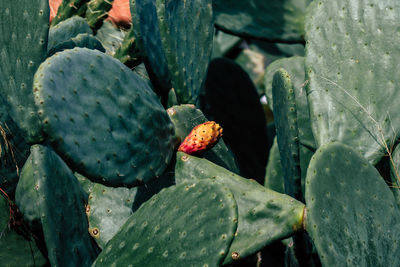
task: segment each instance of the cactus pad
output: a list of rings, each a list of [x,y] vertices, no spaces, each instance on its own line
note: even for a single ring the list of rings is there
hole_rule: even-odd
[[[285,193],[283,173],[282,166],[277,139],[275,136],[271,150],[270,148],[268,163],[266,169],[266,175],[265,179],[264,186],[272,190],[276,191],[280,193]]]
[[[286,70],[289,74],[295,89],[298,88],[300,89],[305,81],[305,70],[304,61],[305,61],[304,57],[296,56],[291,57],[278,59],[269,64],[265,71],[264,79],[265,89],[265,94],[267,98],[269,107],[273,110],[272,84],[274,75],[278,69],[282,68]],[[304,97],[306,97],[305,91],[303,93]]]
[[[65,264],[67,262],[74,266],[90,266],[98,254],[98,249],[87,231],[88,226],[85,214],[85,201],[83,192],[78,181],[66,164],[62,161],[60,157],[47,147],[39,145],[35,145],[31,147],[31,153],[21,172],[21,177],[17,187],[16,196],[17,203],[27,220],[33,219],[40,220],[42,227],[48,253],[48,257],[52,266],[57,266]]]
[[[0,96],[4,99],[9,111],[10,115],[22,131],[25,140],[29,142],[37,142],[42,140],[41,124],[37,114],[32,91],[33,77],[35,72],[40,64],[46,57],[47,42],[49,25],[49,7],[48,0],[21,0],[19,1],[0,1],[0,15],[2,22],[0,29]]]
[[[72,49],[76,47],[86,48],[91,49],[95,49],[104,52],[106,51],[99,40],[92,35],[90,34],[85,33],[83,34],[78,34],[77,36],[70,39],[55,46],[51,49],[48,52],[48,58],[57,52],[59,52],[68,49]]]
[[[114,27],[112,23],[108,21],[104,21],[104,22],[101,28],[97,30],[96,37],[102,44],[105,49],[106,49],[106,53],[112,56],[114,56],[117,50],[121,45],[125,35],[126,35],[126,31],[124,31],[118,28]]]
[[[184,182],[195,182],[199,180],[213,180],[222,185],[227,187],[232,191],[238,206],[238,214],[239,218],[237,232],[228,254],[224,261],[224,265],[233,261],[238,257],[244,258],[255,253],[274,241],[282,239],[291,235],[302,228],[304,204],[286,195],[275,192],[266,188],[254,181],[243,178],[225,169],[206,160],[180,152],[177,152],[177,162],[175,170],[175,177],[177,184]]]
[[[400,71],[398,64],[400,57],[400,51],[397,45],[400,41],[399,29],[397,23],[400,19],[400,3],[396,0],[369,1],[357,0],[341,0],[337,1],[321,0],[312,4],[306,22],[306,73],[310,81],[307,92],[313,132],[318,147],[332,141],[338,141],[353,147],[373,164],[377,163],[387,151],[384,144],[388,144],[399,137],[400,129],[400,116],[398,116],[398,103],[392,99],[400,99],[400,92],[398,85],[400,81]]]
[[[174,134],[174,128],[166,112],[155,94],[145,81],[116,59],[98,51],[81,48],[77,48],[58,53],[44,62],[36,74],[35,79],[35,97],[40,116],[44,124],[44,129],[56,151],[78,172],[95,181],[115,186],[126,185],[133,186],[150,180],[162,174],[171,159],[176,140]]]
[[[92,30],[89,26],[84,18],[75,16],[61,22],[55,26],[51,27],[49,31],[48,41],[48,45],[47,50],[49,51],[57,45],[69,40],[74,37],[75,37],[79,34],[83,34],[85,33],[89,34],[93,34]]]
[[[245,37],[250,37],[263,38],[276,41],[282,41],[301,42],[304,34],[304,17],[306,9],[311,0],[269,0],[271,1],[257,0],[242,1],[238,0],[233,1],[225,0],[213,0],[213,8],[215,15],[215,22],[218,27],[224,30],[237,35]]]
[[[399,266],[400,260],[398,256],[400,252],[400,212],[390,190],[376,169],[371,165],[353,149],[343,144],[335,142],[323,146],[317,150],[310,163],[308,170],[306,184],[306,202],[307,206],[306,229],[312,238],[319,254],[323,266]]]
[[[301,175],[299,151],[299,142],[296,103],[296,99],[292,83],[288,72],[281,68],[275,74],[273,80],[272,88],[274,103],[274,117],[276,128],[278,146],[280,152],[282,167],[284,178],[284,184],[285,192],[299,200],[303,199],[301,184]]]
[[[138,41],[138,45],[143,57],[143,60],[150,78],[154,86],[155,91],[160,95],[166,98],[171,87],[171,75],[168,68],[168,64],[162,44],[156,9],[156,0],[139,0],[137,1],[130,1],[133,27],[132,27],[135,35]]]
[[[173,176],[170,172],[166,172],[159,178],[150,182],[143,186],[138,186],[130,189],[122,187],[115,188],[106,186],[96,183],[92,186],[91,192],[88,198],[88,205],[86,209],[86,213],[89,221],[89,232],[94,238],[98,245],[102,248],[104,248],[108,241],[118,232],[121,227],[134,211],[135,211],[145,202],[162,189],[166,187],[171,186],[174,182]]]
[[[123,187],[115,188],[109,187],[99,184],[95,184],[89,196],[88,204],[86,210],[86,214],[89,221],[89,232],[96,241],[100,248],[104,248],[106,244],[116,233],[129,217],[132,213],[132,206],[137,189],[137,187],[129,189]]]
[[[212,0],[196,0],[188,1],[166,0],[157,0],[157,14],[162,44],[165,52],[169,70],[171,75],[172,86],[175,90],[178,102],[181,104],[195,104],[200,90],[205,80],[208,66],[211,57],[214,31],[213,23],[212,4]]]
[[[237,208],[235,200],[230,191],[210,181],[200,181],[193,183],[183,183],[163,190],[141,206],[127,221],[118,233],[109,242],[97,259],[93,266],[118,266],[130,264],[136,266],[218,266],[226,256],[237,226]]]

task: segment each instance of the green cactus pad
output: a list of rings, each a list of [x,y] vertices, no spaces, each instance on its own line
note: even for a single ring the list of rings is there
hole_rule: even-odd
[[[44,62],[40,67],[35,76],[35,98],[39,113],[44,125],[44,130],[48,136],[52,145],[65,161],[69,163],[76,171],[97,182],[115,186],[127,185],[134,186],[153,179],[162,174],[171,159],[175,143],[174,128],[165,110],[152,90],[145,81],[116,59],[98,51],[84,48],[77,48],[58,53]]]
[[[312,4],[306,24],[306,72],[310,82],[307,90],[313,132],[318,147],[331,141],[339,141],[353,147],[373,164],[377,163],[387,151],[383,144],[388,144],[399,137],[400,129],[400,119],[397,102],[392,100],[400,98],[400,91],[398,87],[400,80],[400,71],[398,64],[400,57],[400,51],[397,45],[400,41],[399,29],[397,23],[400,19],[400,3],[395,0],[370,1],[352,0],[341,0],[337,1],[321,0]]]
[[[91,180],[80,174],[76,172],[74,174],[80,184],[82,189],[85,194],[85,199],[88,199],[89,196],[93,189],[93,188],[97,183],[92,182]]]
[[[107,243],[116,233],[126,221],[132,213],[132,206],[137,189],[137,187],[129,189],[124,187],[112,188],[99,184],[95,184],[89,196],[88,205],[86,211],[89,222],[89,231],[99,246],[99,247],[103,249]]]
[[[201,92],[198,105],[208,119],[218,122],[223,129],[223,138],[228,147],[230,147],[236,157],[239,167],[241,176],[255,179],[261,183],[264,182],[268,151],[268,146],[265,115],[259,99],[259,96],[255,87],[248,75],[239,65],[230,60],[223,58],[218,58],[211,61],[209,67],[206,80],[205,85]]]
[[[211,181],[197,181],[199,182],[184,183],[163,190],[141,206],[127,221],[121,229],[107,245],[95,262],[93,266],[120,266],[129,264],[136,266],[219,266],[227,253],[237,227],[237,208],[235,200],[230,191]]]
[[[289,73],[293,86],[296,102],[298,126],[300,143],[314,150],[316,149],[315,141],[312,133],[307,96],[305,88],[307,82],[305,79],[305,62],[304,57],[295,56],[293,57],[280,59],[275,61],[268,66],[265,72],[264,82],[265,84],[265,94],[267,98],[269,107],[273,110],[272,85],[273,77],[276,71],[280,68],[284,68]]]
[[[240,258],[244,258],[255,253],[274,241],[279,240],[292,235],[297,231],[302,229],[304,204],[286,195],[275,192],[266,188],[254,181],[243,178],[207,160],[186,154],[182,152],[177,152],[177,162],[175,170],[175,177],[177,184],[184,182],[212,179],[231,190],[236,200],[238,207],[238,214],[239,218],[237,231],[235,237],[228,254],[223,263],[226,264],[232,262],[234,253],[238,254]]]
[[[259,0],[241,1],[213,0],[213,8],[215,15],[215,22],[218,27],[223,30],[240,36],[280,42],[302,42],[304,31],[304,19],[306,8],[312,0],[284,0],[286,1],[276,0],[269,1]]]
[[[272,84],[275,73],[281,68],[285,69],[289,73],[294,89],[299,90],[302,88],[302,85],[305,81],[305,68],[304,64],[305,60],[304,57],[296,56],[291,57],[287,57],[276,60],[269,64],[265,71],[264,79],[265,89],[265,94],[267,98],[268,104],[271,110],[273,110]],[[305,92],[302,92],[302,95],[306,98]]]
[[[270,189],[280,193],[285,193],[283,173],[278,144],[277,142],[277,138],[275,136],[271,150],[270,148],[268,163],[266,169],[266,175],[265,179],[264,186]]]
[[[29,226],[33,231],[40,231],[42,227],[40,209],[39,211],[38,207],[45,207],[44,199],[38,198],[38,192],[36,189],[38,184],[37,179],[32,178],[33,173],[36,171],[31,154],[28,158],[21,171],[22,171],[18,183],[15,194],[15,202],[19,209],[23,215],[24,219]]]
[[[189,104],[174,106],[168,109],[167,111],[175,128],[175,132],[182,142],[194,127],[207,121],[208,121],[202,112],[193,105]],[[239,170],[236,164],[234,156],[229,148],[225,144],[222,137],[218,142],[211,150],[205,152],[203,156],[207,159],[223,167],[228,169],[233,172],[238,174]]]
[[[212,0],[196,0],[188,1],[166,0],[156,0],[157,4],[157,12],[161,38],[169,68],[171,74],[172,86],[175,90],[179,104],[195,104],[200,90],[202,88],[206,75],[209,62],[211,57],[214,31],[213,23],[212,4]]]
[[[0,258],[1,266],[7,267],[18,266],[25,266],[29,267],[34,266],[45,266],[46,260],[41,253],[33,240],[29,240],[24,237],[20,235],[14,230],[10,229],[8,225],[9,221],[9,208],[8,201],[0,194]]]
[[[88,34],[93,34],[93,32],[84,18],[76,16],[68,19],[50,28],[49,32],[48,41],[48,45],[47,50],[49,51],[56,46],[71,39],[71,38],[75,37],[79,34],[87,33]]]
[[[119,230],[133,212],[137,210],[140,206],[163,188],[170,186],[174,183],[173,175],[169,173],[165,173],[158,179],[152,181],[144,186],[140,186],[129,189],[122,187],[114,188],[95,183],[91,190],[88,200],[88,205],[86,211],[89,223],[89,231],[99,246],[99,247],[103,249],[107,243]]]
[[[63,42],[57,45],[48,51],[48,58],[57,52],[60,52],[67,49],[72,49],[76,47],[86,48],[91,49],[95,49],[99,51],[104,53],[106,51],[99,40],[92,35],[87,33],[85,34],[79,34],[75,37],[70,39],[70,40]]]
[[[276,129],[277,139],[279,149],[281,158],[282,168],[284,179],[284,184],[285,192],[299,200],[303,200],[303,195],[301,185],[301,175],[299,149],[299,135],[297,119],[296,99],[292,83],[288,72],[281,68],[275,74],[273,80],[272,88],[274,103],[274,117]]]
[[[80,10],[85,7],[87,2],[89,2],[89,0],[63,0],[58,8],[56,16],[52,19],[51,25],[54,26],[59,23],[72,17],[79,14]]]
[[[37,114],[32,92],[33,76],[39,65],[46,57],[47,42],[49,23],[49,7],[48,0],[22,0],[18,1],[0,1],[0,15],[2,22],[0,29],[0,94],[8,108],[9,113],[21,130],[25,140],[32,143],[37,142],[42,140],[41,124]]]
[[[86,19],[90,27],[96,30],[102,26],[103,22],[108,16],[108,11],[112,8],[112,4],[114,0],[90,0],[87,4],[86,14],[85,12]]]
[[[171,76],[161,39],[160,31],[157,17],[156,4],[156,0],[138,0],[136,1],[130,1],[130,5],[133,25],[132,25],[134,33],[138,41],[138,45],[143,57],[143,60],[150,78],[154,86],[154,90],[163,98],[167,98],[168,93],[171,88]]]
[[[87,220],[85,214],[85,202],[84,195],[76,178],[66,164],[62,161],[60,157],[49,148],[39,145],[35,145],[31,147],[31,153],[21,172],[21,176],[16,193],[16,201],[22,212],[25,219],[29,220],[33,217],[40,220],[48,253],[48,257],[52,266],[61,266],[68,262],[72,266],[90,266],[98,254],[98,249],[89,234]]]
[[[175,91],[172,87],[168,94],[168,98],[167,105],[168,108],[178,105],[179,105],[179,104],[176,97]]]
[[[310,163],[307,175],[305,196],[307,206],[306,229],[312,238],[317,249],[323,266],[400,266],[400,260],[398,256],[400,252],[400,213],[393,196],[385,182],[376,169],[354,149],[341,143],[335,142],[323,146],[317,150]]]

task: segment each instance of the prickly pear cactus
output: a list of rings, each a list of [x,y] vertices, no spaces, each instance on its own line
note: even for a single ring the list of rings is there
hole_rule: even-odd
[[[83,48],[76,48],[72,50],[66,50],[47,59],[41,66],[35,76],[35,98],[40,117],[44,124],[44,130],[56,151],[78,172],[97,182],[115,186],[127,185],[132,186],[151,180],[162,174],[171,158],[175,144],[174,128],[165,110],[150,87],[138,76],[116,59],[97,51]]]
[[[266,68],[264,76],[265,91],[266,99],[267,97],[269,107],[273,110],[272,84],[274,75],[278,69],[282,68],[286,70],[289,74],[293,84],[293,88],[301,88],[301,86],[305,81],[305,70],[304,61],[305,61],[304,57],[298,56],[292,57],[287,57],[273,61],[270,65]],[[304,97],[306,97],[305,91],[303,93]]]
[[[312,238],[318,251],[323,266],[399,266],[400,241],[400,212],[393,195],[376,169],[354,149],[346,145],[337,142],[327,144],[318,149],[312,159],[308,170],[306,184],[306,202],[307,206],[306,229]]]
[[[212,0],[193,0],[189,2],[173,0],[157,0],[157,14],[162,44],[165,52],[169,70],[171,75],[172,86],[175,90],[178,102],[181,104],[195,104],[204,82],[207,71],[208,64],[211,57],[212,49],[212,43],[214,32],[213,23]]]
[[[183,183],[163,190],[141,206],[126,222],[118,233],[109,242],[97,259],[93,266],[117,266],[129,264],[134,266],[219,266],[226,256],[236,231],[238,219],[236,201],[230,191],[210,181],[200,181],[198,182]]]
[[[76,178],[68,167],[56,153],[50,148],[40,145],[35,145],[31,147],[31,153],[21,172],[21,177],[16,190],[16,202],[27,221],[34,221],[41,225],[48,253],[48,257],[52,266],[62,266],[67,262],[73,266],[90,266],[96,257],[99,251],[88,232],[88,225],[85,213],[85,201],[83,192]]]
[[[138,41],[138,45],[143,57],[144,64],[145,64],[151,80],[153,84],[155,91],[164,98],[166,98],[171,88],[171,77],[165,53],[165,49],[162,45],[160,30],[157,17],[156,4],[156,0],[140,0],[138,1],[130,1],[130,5],[132,18],[133,28],[134,33]]]
[[[84,18],[75,16],[61,22],[55,26],[51,27],[49,31],[48,41],[48,45],[47,50],[50,51],[53,47],[71,39],[71,38],[75,37],[79,34],[87,33],[88,34],[93,34],[93,32]]]
[[[123,30],[118,28],[115,28],[111,22],[107,21],[105,21],[100,29],[97,30],[96,34],[96,38],[101,42],[103,46],[106,49],[106,53],[112,56],[114,56],[117,50],[121,45],[125,35],[126,35],[126,31]]]
[[[41,124],[37,114],[32,92],[33,76],[41,62],[45,59],[47,51],[47,44],[49,24],[49,7],[48,0],[23,0],[19,1],[0,1],[0,15],[2,19],[0,30],[0,95],[6,105],[11,116],[21,130],[24,137],[29,143],[37,142],[42,140]]]
[[[86,213],[89,223],[89,233],[96,241],[99,247],[103,249],[107,243],[116,233],[129,217],[132,213],[132,206],[137,188],[137,187],[130,189],[122,187],[115,188],[109,187],[99,184],[95,184],[88,198],[88,204],[86,207]]]
[[[267,39],[276,41],[280,40],[296,42],[301,42],[304,34],[304,17],[306,9],[311,0],[275,0],[269,1],[257,0],[243,1],[237,0],[233,1],[221,0],[214,0],[213,7],[215,13],[216,25],[223,30],[240,36]]]
[[[222,185],[227,187],[232,191],[238,206],[238,213],[239,219],[235,237],[229,251],[228,255],[224,261],[224,265],[240,258],[244,258],[255,253],[274,241],[282,239],[302,230],[304,204],[286,195],[275,192],[266,188],[254,181],[246,179],[235,174],[204,159],[189,155],[182,152],[177,152],[177,162],[175,170],[175,177],[177,184],[184,182],[195,182],[199,180],[207,180],[211,179]]]
[[[269,107],[273,110],[272,85],[273,77],[276,71],[280,68],[285,69],[288,73],[292,82],[296,103],[299,138],[299,142],[310,149],[315,150],[316,147],[314,137],[312,133],[306,89],[305,88],[308,82],[305,77],[305,57],[294,56],[293,57],[285,58],[277,60],[270,64],[265,71],[265,94],[268,100]]]
[[[273,144],[269,152],[269,156],[268,163],[266,169],[266,174],[265,179],[264,186],[280,193],[284,193],[285,191],[284,186],[284,182],[282,166],[281,159],[279,151],[278,142],[277,144],[277,139],[275,136],[273,143]]]
[[[397,85],[400,81],[400,69],[396,67],[400,58],[400,51],[397,45],[400,41],[397,22],[400,18],[400,3],[395,0],[378,0],[365,2],[360,0],[342,0],[336,1],[323,0],[313,2],[306,20],[306,73],[309,80],[309,85],[307,91],[312,127],[316,143],[320,146],[334,140],[342,142],[352,147],[374,164],[378,162],[384,154],[389,152],[386,146],[398,137],[400,130],[400,118],[398,114],[398,105],[393,99],[400,99],[400,91]]]
[[[297,199],[302,200],[303,196],[301,182],[301,175],[299,149],[299,135],[297,119],[296,98],[294,92],[293,85],[288,72],[281,68],[275,73],[273,81],[272,90],[274,102],[274,115],[276,127],[277,140],[282,164],[282,170],[284,177],[284,185],[285,193],[289,194]]]
[[[109,187],[96,183],[93,186],[88,197],[88,204],[86,207],[86,213],[89,223],[89,232],[98,244],[100,248],[104,248],[107,243],[120,229],[133,212],[134,212],[145,202],[161,190],[174,184],[173,175],[167,172],[159,178],[143,186],[138,186],[130,189],[123,187]]]
[[[77,36],[70,39],[57,45],[48,51],[48,57],[50,57],[56,53],[56,52],[60,52],[65,50],[68,49],[72,49],[76,47],[86,48],[91,49],[95,49],[101,52],[105,52],[105,50],[100,41],[92,35],[90,34],[84,33],[86,34],[78,34]]]

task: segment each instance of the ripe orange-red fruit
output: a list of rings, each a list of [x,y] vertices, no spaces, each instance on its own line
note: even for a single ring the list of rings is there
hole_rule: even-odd
[[[220,125],[213,121],[208,121],[193,128],[193,129],[190,133],[181,144],[178,150],[184,152],[188,154],[197,154],[201,152],[209,149],[213,147],[217,143],[219,139],[222,135],[222,129]]]

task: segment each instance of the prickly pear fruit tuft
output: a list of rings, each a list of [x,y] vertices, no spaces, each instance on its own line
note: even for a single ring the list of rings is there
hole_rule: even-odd
[[[181,144],[178,150],[184,152],[188,154],[197,154],[213,147],[217,143],[219,139],[222,135],[223,130],[220,125],[213,121],[208,121],[194,127],[190,133]]]

